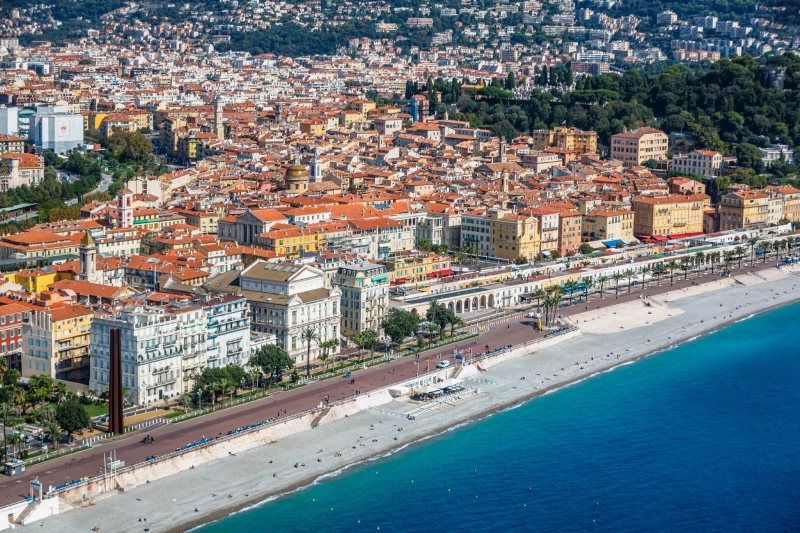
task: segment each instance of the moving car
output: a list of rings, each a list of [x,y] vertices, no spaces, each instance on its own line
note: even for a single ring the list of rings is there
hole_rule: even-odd
[[[525,318],[530,318],[537,319],[542,318],[542,314],[541,313],[537,313],[533,312],[525,315]]]
[[[141,441],[141,443],[149,444],[154,442],[154,438],[150,435],[146,435]]]
[[[443,368],[447,368],[450,364],[450,362],[446,360],[444,361],[442,361],[436,365],[436,368],[443,369]]]

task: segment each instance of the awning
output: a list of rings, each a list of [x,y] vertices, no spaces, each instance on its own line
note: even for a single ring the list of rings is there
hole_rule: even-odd
[[[675,234],[671,234],[668,236],[670,240],[677,240],[700,235],[703,235],[703,232],[690,232],[692,233]]]
[[[450,269],[442,269],[444,270],[434,271],[427,274],[427,277],[433,278],[435,277],[448,276],[454,274],[454,271]]]
[[[652,235],[633,234],[637,239],[643,242],[663,242],[667,240],[667,236],[659,235]]]
[[[371,281],[376,282],[382,281],[388,278],[388,275],[384,274],[382,275],[376,276],[371,278]]]
[[[394,280],[394,283],[404,283],[409,280],[407,279],[409,278],[398,278]]]
[[[619,239],[614,239],[616,240],[603,241],[603,243],[606,247],[611,248],[616,248],[618,244],[626,245],[624,244],[627,244],[623,241]]]

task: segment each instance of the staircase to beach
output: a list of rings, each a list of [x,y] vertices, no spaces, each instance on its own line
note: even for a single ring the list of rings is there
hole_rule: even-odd
[[[314,418],[311,422],[311,427],[313,428],[317,426],[321,420],[327,413],[326,409],[322,409]]]
[[[29,504],[17,518],[14,522],[17,524],[22,524],[25,519],[33,512],[40,503],[38,500],[34,500]]]

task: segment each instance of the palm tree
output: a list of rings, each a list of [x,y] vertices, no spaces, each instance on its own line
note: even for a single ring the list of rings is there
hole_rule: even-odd
[[[61,431],[61,427],[55,422],[50,422],[46,425],[49,434],[53,443],[53,450],[57,449],[57,444],[60,437]]]
[[[569,293],[568,294],[569,302],[570,307],[572,304],[573,296],[575,291],[578,287],[578,283],[575,279],[571,279],[564,283],[565,292]]]
[[[641,268],[639,272],[642,277],[642,290],[644,291],[646,286],[645,281],[646,277],[651,271],[650,267],[645,266]]]
[[[192,395],[187,393],[181,395],[178,402],[180,406],[184,407],[184,413],[188,412],[188,408],[190,404],[191,406],[192,400]]]
[[[434,333],[439,330],[438,326],[434,321],[433,323],[432,321],[427,323],[427,328],[429,332],[429,348],[432,347]]]
[[[706,257],[704,253],[702,252],[696,252],[694,256],[694,261],[695,265],[698,269],[699,271],[699,267],[705,262]]]
[[[363,351],[364,347],[366,343],[366,340],[363,334],[363,332],[359,332],[350,339],[358,346],[360,351]]]
[[[751,263],[753,262],[754,258],[754,254],[756,247],[756,246],[759,241],[757,238],[751,238],[746,241],[748,246],[750,246],[751,252]]]
[[[680,267],[684,272],[684,279],[686,280],[688,276],[688,273],[691,268],[692,260],[689,256],[685,256],[680,259]]]
[[[63,402],[66,398],[68,393],[66,383],[60,380],[55,386],[54,393],[56,397],[57,403]]]
[[[769,250],[774,246],[770,243],[771,242],[766,241],[759,243],[758,248],[762,251],[764,256],[762,262],[766,262]]]
[[[726,270],[730,271],[730,263],[734,260],[736,256],[735,252],[730,250],[726,250],[725,252],[724,250],[723,256],[725,260],[725,266]]]
[[[627,278],[628,282],[628,292],[631,292],[632,287],[631,282],[632,278],[636,277],[636,273],[633,269],[628,269],[623,273],[625,278]]]
[[[8,417],[11,413],[12,408],[10,404],[6,402],[2,402],[4,403],[0,403],[0,418],[2,418],[3,423],[4,435],[4,444],[6,439],[6,433],[7,423]],[[3,451],[2,455],[4,464],[6,461],[6,449],[5,443],[3,447]]]
[[[0,357],[0,382],[2,382],[8,369],[8,363],[6,358],[4,357]]]
[[[790,253],[792,248],[796,242],[796,238],[793,236],[788,236],[785,241],[787,245],[789,251]]]
[[[672,260],[668,262],[667,267],[670,273],[670,284],[673,285],[674,281],[674,271],[678,268],[678,264],[676,260]]]
[[[56,409],[49,405],[45,405],[40,411],[39,417],[41,421],[47,422],[51,422],[55,420],[56,413]]]
[[[379,335],[377,331],[373,330],[367,330],[363,332],[365,342],[365,346],[369,348],[371,352],[371,357],[375,356],[374,355],[374,350],[377,344],[379,339]]]
[[[603,276],[598,277],[596,283],[599,285],[600,289],[600,295],[601,299],[602,299],[604,292],[604,288],[605,284],[609,282],[610,278],[605,275],[601,275]]]
[[[10,444],[12,447],[12,457],[16,458],[16,446],[21,440],[21,436],[16,434],[11,434],[6,437],[5,440],[6,445]],[[5,444],[4,447],[5,450]]]
[[[618,295],[619,283],[625,277],[622,273],[618,272],[616,272],[611,276],[615,283],[616,283],[615,290],[615,294]]]
[[[736,255],[738,259],[738,267],[741,268],[741,263],[742,259],[745,254],[745,250],[743,246],[738,246],[734,248],[734,252]]]
[[[310,328],[306,328],[300,332],[301,340],[305,343],[307,348],[306,367],[306,373],[307,377],[310,376],[310,358],[311,344],[315,341],[319,341],[319,336],[315,329]]]
[[[657,281],[657,285],[660,286],[660,282],[661,278],[667,271],[667,267],[662,263],[658,263],[653,266],[652,272],[655,277],[656,275]]]
[[[539,310],[541,306],[541,301],[545,299],[547,296],[547,294],[545,290],[541,288],[536,288],[533,292],[531,296],[537,300],[537,310]]]
[[[454,333],[454,327],[461,327],[465,325],[465,323],[459,316],[458,318],[455,314],[451,314],[453,315],[448,316],[448,322],[450,329],[450,336],[452,337]]]

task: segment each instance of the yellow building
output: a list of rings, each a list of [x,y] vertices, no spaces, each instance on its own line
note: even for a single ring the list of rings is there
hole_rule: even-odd
[[[637,196],[632,199],[632,205],[634,216],[634,234],[649,237],[659,235],[664,236],[675,234],[703,233],[703,226],[704,208],[710,204],[710,196],[699,193],[686,195],[677,194],[646,196]]]
[[[767,224],[769,215],[770,196],[762,191],[743,190],[734,192],[730,192],[722,196],[720,204],[720,231],[730,230],[740,228],[750,229]]]
[[[296,228],[276,229],[262,234],[255,238],[255,243],[268,251],[284,256],[288,259],[294,259],[300,256],[301,251],[311,252],[315,252],[322,247],[324,234],[321,232],[313,232],[303,228],[298,227]]]
[[[22,377],[44,374],[56,379],[89,384],[89,358],[90,332],[93,316],[93,312],[80,304],[72,304],[39,311],[32,311],[24,335],[24,348],[22,354]]]
[[[100,129],[103,121],[110,113],[93,112],[83,113],[84,121],[84,131],[85,131],[91,134],[96,134]]]
[[[782,205],[781,220],[787,220],[791,222],[796,222],[800,221],[800,190],[788,185],[783,186],[771,186],[764,189],[764,192],[768,193],[774,197],[778,197],[782,199]]]
[[[582,242],[614,240],[620,240],[628,243],[633,239],[634,215],[633,211],[625,209],[612,209],[600,207],[590,211],[583,217],[582,224]]]
[[[318,136],[324,135],[327,130],[328,122],[318,119],[312,119],[300,122],[300,130],[302,133],[311,135]]]
[[[533,146],[534,150],[541,151],[549,147],[557,147],[569,150],[594,154],[597,150],[597,133],[593,131],[585,131],[575,128],[568,128],[561,125],[550,130],[536,130],[532,132]]]
[[[356,100],[352,102],[352,107],[361,114],[362,118],[366,118],[369,112],[370,111],[376,109],[376,105],[375,102],[368,100]]]
[[[344,110],[338,114],[339,121],[339,125],[347,129],[351,129],[355,123],[364,121],[364,118],[361,113],[355,110]]]
[[[376,262],[385,266],[390,280],[397,283],[412,282],[417,282],[426,279],[428,274],[434,271],[434,254],[406,252],[399,252],[394,254],[390,254],[388,258],[379,260]]]
[[[51,284],[66,279],[72,279],[72,274],[68,271],[59,271],[47,267],[41,268],[24,269],[14,273],[5,274],[4,277],[7,281],[21,285],[23,289],[32,294],[41,292],[48,289]]]
[[[492,211],[490,219],[490,228],[491,232],[490,253],[496,257],[513,261],[521,257],[531,262],[540,254],[540,239],[538,229],[538,221],[535,217],[504,213],[497,211]]]
[[[643,127],[635,130],[613,135],[611,139],[611,159],[621,161],[624,167],[630,167],[639,166],[650,159],[657,160],[665,159],[668,148],[668,136],[663,132],[653,128]]]

